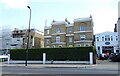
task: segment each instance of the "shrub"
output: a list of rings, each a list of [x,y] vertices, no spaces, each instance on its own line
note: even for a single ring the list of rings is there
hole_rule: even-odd
[[[32,49],[28,49],[28,60],[42,60],[43,54],[44,53],[46,53],[47,59],[48,60],[59,60],[57,61],[62,60],[67,60],[78,61],[82,60],[83,61],[88,61],[89,59],[89,52],[93,52],[93,47],[74,47],[72,48],[44,48]],[[12,61],[13,60],[25,60],[26,56],[26,49],[11,49],[10,51]]]

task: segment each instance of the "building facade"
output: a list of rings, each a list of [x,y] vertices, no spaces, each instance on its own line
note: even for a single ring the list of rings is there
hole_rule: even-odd
[[[120,0],[118,3],[118,17],[117,26],[118,38],[119,49],[120,51]]]
[[[45,26],[44,31],[44,37],[45,35],[44,42],[45,48],[52,48],[67,47],[73,47],[88,46],[92,46],[93,36],[93,21],[91,15],[90,17],[82,18],[75,19],[74,18],[73,23],[70,23],[66,18],[65,21],[53,21],[51,24],[51,26]]]
[[[0,32],[1,30],[0,35],[0,50],[8,50],[9,49],[11,45],[10,46],[12,38],[12,34],[11,29],[1,29]]]
[[[95,37],[95,41],[96,49],[98,57],[103,56],[108,52],[110,53],[108,54],[113,53],[119,52],[118,47],[118,32],[104,32],[102,33],[96,34]]]
[[[15,28],[12,32],[12,41],[11,48],[26,48],[27,47],[28,37],[28,33],[27,29],[20,30]],[[28,48],[43,48],[44,46],[44,37],[43,33],[35,29],[30,29],[29,38],[29,44]]]

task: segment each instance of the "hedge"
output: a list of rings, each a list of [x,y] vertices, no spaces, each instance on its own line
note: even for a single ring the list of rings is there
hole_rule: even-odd
[[[72,48],[44,48],[32,49],[28,49],[28,60],[42,60],[43,54],[44,53],[46,53],[47,58],[45,59],[50,60],[59,60],[57,61],[64,60],[77,61],[81,61],[79,60],[84,61],[88,61],[89,59],[89,52],[94,52],[93,47],[76,47]],[[14,60],[25,60],[26,56],[26,49],[11,49],[10,51],[11,59]]]

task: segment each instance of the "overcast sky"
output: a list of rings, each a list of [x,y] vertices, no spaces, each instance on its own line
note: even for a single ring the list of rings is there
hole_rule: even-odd
[[[44,31],[45,22],[47,19],[47,26],[50,26],[53,19],[54,20],[59,21],[63,21],[66,17],[71,22],[76,18],[88,17],[91,15],[92,15],[94,24],[94,34],[103,32],[108,31],[113,31],[114,29],[114,25],[117,21],[118,17],[118,1],[120,0],[0,0],[0,28],[1,26],[4,28],[9,28],[13,29],[14,28],[27,29],[28,27],[29,13],[29,9],[27,8],[28,4],[31,8],[32,10],[32,17],[31,24],[31,28],[33,28],[37,29],[41,31]]]

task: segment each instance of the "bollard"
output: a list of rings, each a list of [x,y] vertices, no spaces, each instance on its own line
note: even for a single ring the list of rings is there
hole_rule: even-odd
[[[93,53],[91,51],[89,54],[90,60],[90,64],[93,64]]]
[[[7,62],[9,65],[10,61],[10,54],[8,54]]]
[[[43,64],[45,64],[46,60],[46,53],[43,53]]]

